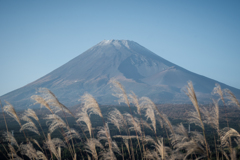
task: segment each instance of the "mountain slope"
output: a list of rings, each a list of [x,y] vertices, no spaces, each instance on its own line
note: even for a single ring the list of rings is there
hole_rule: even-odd
[[[139,96],[147,96],[152,99],[155,103],[185,103],[189,101],[183,90],[188,81],[191,80],[197,93],[199,100],[203,102],[210,102],[210,93],[217,82],[224,88],[228,88],[236,94],[240,96],[240,92],[239,90],[216,81],[200,75],[193,73],[162,58],[145,48],[135,42],[126,40],[104,40],[55,70],[39,79],[23,87],[9,93],[0,98],[8,101],[18,108],[23,108],[33,103],[30,99],[31,95],[35,94],[37,89],[41,87],[45,87],[53,91],[62,103],[71,106],[79,103],[78,99],[86,92],[92,94],[100,104],[109,104],[114,103],[115,98],[111,95],[112,92],[108,83],[110,79],[114,77],[121,82],[128,91],[132,90]]]

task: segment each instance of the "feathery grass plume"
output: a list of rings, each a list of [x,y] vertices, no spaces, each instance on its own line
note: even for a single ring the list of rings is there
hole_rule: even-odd
[[[107,150],[100,152],[100,160],[117,160],[117,157],[116,159],[115,155],[112,150],[108,149]]]
[[[132,90],[130,95],[129,93],[130,101],[130,103],[132,103],[136,106],[138,114],[141,115],[141,110],[138,98]]]
[[[92,130],[92,124],[89,116],[86,109],[81,109],[83,110],[79,113],[77,113],[77,117],[80,117],[75,121],[78,122],[84,122],[87,126],[90,136],[91,138]]]
[[[154,110],[155,106],[154,108],[155,105],[150,99],[146,97],[143,97],[139,100],[141,100],[141,103],[139,108],[144,109],[145,111],[145,117],[147,117],[147,121],[149,119],[151,120],[153,129],[155,134],[156,134],[156,122]]]
[[[235,96],[230,90],[226,89],[224,91],[227,95],[227,99],[231,100],[230,101],[230,103],[237,105],[239,107],[240,107],[240,103],[239,102]]]
[[[85,150],[86,152],[91,154],[95,160],[99,159],[98,158],[98,155],[96,149],[96,147],[98,147],[102,149],[103,151],[104,149],[104,148],[100,142],[98,142],[100,141],[94,138],[90,138],[86,143],[85,141],[85,146],[84,146],[86,150]]]
[[[114,107],[114,111],[113,109],[109,114],[108,118],[109,122],[115,125],[121,134],[121,129],[127,130],[126,129],[125,125],[126,127],[127,125],[126,121],[123,116],[120,112],[120,111],[115,108]]]
[[[40,137],[40,134],[38,130],[38,129],[33,121],[25,115],[24,116],[20,118],[23,120],[28,122],[26,123],[25,124],[21,126],[20,131],[20,132],[24,130],[28,130],[33,132],[39,135]]]
[[[200,124],[200,126],[203,130],[204,129],[204,125],[202,121],[202,118],[199,105],[198,104],[197,98],[194,90],[192,82],[190,82],[192,81],[188,82],[188,86],[186,87],[187,91],[186,93],[189,98],[193,104],[193,105],[195,108],[197,115],[196,114],[192,115],[196,118],[196,120],[200,121],[199,122],[195,124],[198,125]],[[194,112],[189,112],[192,113]]]
[[[44,105],[52,114],[53,112],[53,111],[47,101],[42,97],[38,95],[33,95],[32,97],[31,95],[31,99],[35,100],[36,102],[35,101],[34,106],[36,104],[40,104],[41,109]]]
[[[56,113],[62,110],[67,113],[73,116],[74,118],[74,116],[66,106],[61,103],[60,102],[55,95],[55,94],[48,89],[46,88],[41,88],[40,87],[39,92],[43,94],[43,97],[46,102],[53,107],[55,107],[55,113]]]
[[[20,150],[22,155],[26,155],[29,159],[35,159],[39,156],[37,156],[37,152],[33,146],[31,142],[30,142],[26,144],[20,144]]]
[[[110,82],[113,86],[113,91],[116,93],[111,94],[114,96],[118,98],[119,105],[121,103],[123,103],[127,104],[128,108],[130,105],[128,104],[130,104],[125,90],[123,86],[115,79],[111,78],[113,79],[110,79],[109,84]]]
[[[51,139],[51,136],[49,132],[48,134],[48,139],[45,143],[45,147],[51,151],[58,160],[62,159],[61,158],[61,155],[59,155],[59,151],[57,149],[60,147],[65,147],[66,149],[66,145],[65,144],[61,139],[57,138]]]
[[[58,115],[54,114],[50,114],[48,115],[43,119],[48,119],[48,121],[46,122],[49,127],[49,132],[52,133],[58,128],[65,128],[69,130],[68,126],[66,124]]]
[[[108,122],[107,124],[106,122],[104,127],[100,127],[100,131],[99,129],[97,136],[99,140],[103,140],[109,142],[104,145],[108,144],[110,150],[112,150],[112,140],[110,134],[109,127],[108,126]]]
[[[183,125],[181,122],[178,126],[174,127],[174,129],[175,135],[171,135],[170,141],[171,139],[171,143],[173,146],[173,148],[177,148],[176,147],[175,145],[179,143],[183,143],[189,141],[190,139],[190,138],[187,131]]]
[[[5,132],[1,135],[3,135],[4,141],[5,141],[14,145],[18,147],[19,149],[19,146],[16,140],[13,135],[9,132]]]
[[[86,110],[86,111],[91,113],[89,114],[96,114],[100,116],[102,119],[103,117],[103,116],[100,109],[99,105],[92,95],[87,93],[85,93],[80,99],[81,102],[82,100],[84,110]]]
[[[32,141],[43,151],[42,147],[40,145],[37,140],[31,138],[31,142]]]
[[[171,149],[163,144],[163,138],[158,138],[157,141],[153,140],[152,137],[148,136],[145,137],[145,142],[148,143],[152,143],[154,146],[156,153],[152,152],[150,153],[154,154],[157,154],[158,159],[160,159],[164,160],[168,159],[168,157],[169,155],[167,154],[171,152]],[[147,155],[148,156],[149,156],[148,152]]]
[[[44,160],[48,160],[48,158],[40,151],[35,152],[37,153],[37,159],[38,159],[41,160],[39,159]]]
[[[240,135],[235,129],[226,127],[220,130],[220,135],[221,143],[222,147],[226,147],[227,145],[229,148],[230,142],[229,142],[231,139],[231,137],[240,137]]]
[[[142,132],[139,120],[135,117],[132,117],[129,113],[125,113],[124,116],[124,117],[129,125],[133,127],[128,128],[130,129],[128,130],[134,130],[141,135],[142,133]]]
[[[153,132],[155,132],[152,128],[146,121],[142,120],[141,122],[142,126],[144,126],[149,129]]]
[[[8,144],[8,145],[10,152],[8,153],[8,157],[12,160],[24,160],[18,156],[17,153],[12,145]]]
[[[167,127],[174,136],[175,133],[173,127],[166,114],[162,114],[162,117],[164,121],[167,125],[166,124]]]
[[[201,124],[200,125],[201,129],[202,128],[205,141],[205,147],[207,155],[208,160],[209,160],[208,146],[207,143],[205,133],[205,128],[203,123],[201,114],[199,105],[198,104],[197,98],[194,90],[192,82],[190,82],[192,81],[188,82],[188,86],[186,87],[187,91],[186,93],[189,98],[193,104],[194,108],[195,106],[196,113],[194,114],[195,118],[195,120],[199,121],[198,122],[197,125]],[[195,112],[190,112],[193,113]],[[193,118],[194,120],[194,117]]]
[[[74,138],[82,139],[81,138],[81,137],[79,133],[74,129],[70,128],[72,129],[67,130],[69,131],[65,133],[66,141],[68,141]]]
[[[36,111],[32,111],[34,110],[28,108],[24,113],[25,116],[31,117],[37,121],[39,121],[39,119],[35,112]]]
[[[3,108],[6,113],[17,121],[21,127],[21,123],[19,118],[14,108],[9,102],[5,101],[5,102],[8,104],[3,107],[5,108]]]
[[[147,117],[147,120],[150,119],[152,123],[151,123],[155,133],[156,135],[156,121],[154,111],[152,108],[147,108],[145,116]]]
[[[201,110],[205,118],[203,121],[205,123],[210,125],[211,127],[212,125],[212,128],[216,129],[218,134],[219,134],[219,110],[218,101],[214,99],[212,99],[214,106],[215,107],[209,108],[208,109],[204,107],[205,108],[201,108],[203,109]]]
[[[217,94],[221,97],[220,98],[225,105],[225,101],[223,96],[223,92],[220,85],[217,83],[216,83],[214,88],[212,92],[212,94]]]

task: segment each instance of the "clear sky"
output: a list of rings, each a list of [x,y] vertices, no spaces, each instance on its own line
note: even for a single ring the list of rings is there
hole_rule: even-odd
[[[0,0],[0,96],[21,87],[47,74],[80,54],[99,42],[105,39],[119,39],[132,40],[147,48],[162,57],[182,67],[191,71],[219,81],[234,87],[240,89],[240,1],[206,0],[173,0],[169,1],[153,0],[149,1],[131,0],[102,0],[90,1],[84,0],[80,1],[54,0],[39,0],[35,1],[31,0]]]

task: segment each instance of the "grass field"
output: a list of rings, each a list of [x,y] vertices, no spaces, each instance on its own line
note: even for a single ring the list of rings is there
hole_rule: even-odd
[[[120,99],[121,106],[100,106],[90,94],[84,94],[81,98],[81,105],[68,108],[59,102],[53,93],[47,89],[42,89],[39,95],[32,96],[36,103],[42,105],[41,109],[34,110],[29,109],[21,112],[15,112],[14,108],[10,103],[6,103],[2,108],[5,112],[1,112],[0,123],[0,159],[162,159],[166,160],[171,159],[230,159],[234,160],[240,158],[239,148],[240,146],[240,135],[239,116],[240,110],[238,101],[230,91],[222,91],[219,85],[214,88],[215,94],[219,95],[219,99],[213,101],[213,104],[207,105],[199,105],[192,85],[189,81],[186,91],[193,104],[167,104],[155,105],[151,100],[146,97],[139,98],[133,93],[127,94],[121,84],[116,81],[112,81],[114,89],[113,94]],[[14,131],[14,136],[12,136],[12,131]]]

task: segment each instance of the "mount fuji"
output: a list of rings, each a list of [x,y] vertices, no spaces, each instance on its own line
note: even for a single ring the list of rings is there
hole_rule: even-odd
[[[199,101],[202,103],[207,103],[211,101],[211,93],[216,83],[220,84],[222,88],[228,88],[238,97],[240,94],[240,90],[206,77],[196,74],[166,60],[135,42],[127,40],[104,40],[99,43],[65,64],[50,73],[35,81],[29,84],[11,92],[1,96],[1,100],[6,100],[13,104],[16,109],[23,109],[34,103],[30,97],[35,94],[38,88],[46,87],[56,94],[56,95],[61,102],[67,106],[72,106],[81,103],[77,100],[86,92],[92,94],[100,104],[114,104],[116,99],[112,95],[112,91],[108,82],[112,78],[114,78],[120,82],[125,88],[128,93],[132,90],[138,97],[146,96],[153,100],[156,103],[187,103],[189,102],[188,98],[184,92],[185,87],[188,81],[192,81]]]

